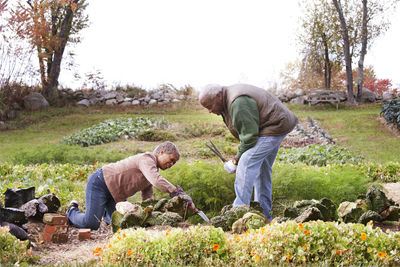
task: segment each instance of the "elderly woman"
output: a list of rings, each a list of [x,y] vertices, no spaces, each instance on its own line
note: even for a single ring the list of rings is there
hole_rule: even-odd
[[[101,168],[95,171],[89,178],[86,189],[86,213],[80,212],[78,208],[79,203],[75,200],[71,201],[70,205],[67,211],[67,217],[70,224],[80,228],[89,228],[93,230],[98,229],[102,218],[110,225],[112,213],[116,210],[116,202],[125,201],[140,190],[143,201],[153,197],[153,186],[165,192],[169,193],[171,197],[178,195],[185,194],[183,190],[178,186],[174,186],[159,174],[158,169],[164,170],[173,166],[180,159],[180,154],[176,146],[170,142],[164,142],[156,147],[153,152],[146,152],[132,156],[118,162],[105,165]]]
[[[273,220],[270,214],[271,206],[271,200],[272,184],[271,179],[272,167],[282,141],[289,132],[293,130],[299,120],[278,98],[264,89],[246,84],[237,84],[230,86],[224,86],[212,84],[205,87],[200,93],[199,98],[201,105],[208,109],[212,113],[222,116],[224,122],[230,131],[240,142],[237,153],[233,160],[226,162],[224,167],[228,172],[232,173],[236,171],[236,177],[234,186],[236,195],[233,206],[249,205],[254,187],[254,200],[260,203],[263,209],[263,213],[268,219]]]

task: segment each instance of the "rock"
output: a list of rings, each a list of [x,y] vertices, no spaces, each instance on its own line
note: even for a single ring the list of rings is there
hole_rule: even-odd
[[[140,101],[138,100],[133,100],[131,104],[135,106],[140,105]]]
[[[49,105],[48,101],[39,93],[37,92],[33,92],[24,97],[24,105],[26,109],[33,111],[41,109],[49,106]]]
[[[371,186],[368,191],[366,197],[366,203],[368,207],[369,210],[375,211],[378,213],[380,213],[385,210],[389,207],[388,202],[388,200],[384,192],[380,189],[375,186]]]
[[[157,104],[157,100],[153,99],[152,99],[147,103],[150,105],[152,105]]]
[[[291,99],[290,102],[292,104],[305,104],[306,102],[306,100],[304,96],[298,96],[296,97]]]
[[[122,201],[124,202],[118,202],[116,205],[116,211],[123,215],[130,213],[141,214],[143,211],[142,207],[140,205],[132,203],[127,201]]]
[[[86,107],[86,108],[90,106],[90,101],[87,99],[83,99],[76,103],[77,106]]]
[[[370,90],[366,88],[363,88],[362,91],[362,102],[364,103],[371,102],[375,102],[376,100],[376,93],[375,93]]]
[[[56,213],[60,207],[61,205],[59,198],[53,193],[52,193],[40,197],[38,200],[47,206],[47,212],[52,213]],[[38,210],[41,212],[43,211]]]
[[[303,211],[295,220],[296,222],[300,223],[309,221],[322,220],[324,219],[322,214],[319,209],[318,209],[314,207],[310,207]]]
[[[29,187],[31,188],[15,189],[11,189],[7,188],[7,189],[4,193],[5,197],[4,204],[5,207],[18,208],[27,202],[35,198],[35,187]]]
[[[4,208],[0,207],[0,221],[5,221],[16,225],[21,226],[27,222],[24,211],[19,209],[13,208]]]
[[[107,100],[106,100],[105,104],[108,105],[117,105],[117,100],[115,99],[109,99]]]
[[[36,199],[34,199],[26,203],[19,208],[20,210],[24,210],[25,216],[25,217],[29,218],[30,217],[34,217],[38,214],[41,218],[42,217],[44,213],[48,211],[48,209],[46,205],[45,205],[40,201]],[[40,216],[39,214],[40,212]]]
[[[392,221],[399,221],[400,217],[400,207],[394,206],[390,206],[389,208],[384,211],[380,214],[383,220]]]
[[[355,202],[351,202],[345,201],[347,202],[342,202],[339,206],[338,210],[338,214],[339,218],[342,218],[345,223],[353,222],[354,223],[358,222],[359,219],[363,213],[363,211]]]
[[[377,212],[369,210],[369,211],[366,212],[362,214],[358,221],[360,223],[365,225],[370,221],[379,222],[383,219],[382,218]]]
[[[391,92],[386,92],[388,91],[384,92],[383,91],[382,97],[382,101],[386,101],[391,100],[395,98],[395,95]]]
[[[294,219],[300,215],[300,209],[299,209],[295,207],[286,207],[284,211],[284,217],[288,217],[289,218]]]
[[[117,95],[116,93],[108,93],[104,95],[105,100],[115,99]]]

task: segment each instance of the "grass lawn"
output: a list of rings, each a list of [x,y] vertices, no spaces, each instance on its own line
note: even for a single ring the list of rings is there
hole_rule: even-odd
[[[224,151],[229,154],[234,153],[223,140],[225,136],[229,134],[226,128],[223,134],[209,137],[202,135],[196,137],[196,130],[211,131],[217,127],[225,128],[220,116],[209,113],[197,103],[190,104],[167,106],[158,106],[151,108],[137,108],[133,109],[123,108],[94,107],[86,109],[76,107],[70,108],[51,108],[38,112],[20,112],[16,121],[9,122],[8,126],[13,129],[0,132],[0,141],[1,145],[0,156],[0,162],[8,161],[18,151],[34,151],[40,146],[46,144],[57,144],[65,136],[110,118],[115,118],[123,116],[162,117],[170,122],[170,130],[179,137],[176,142],[186,160],[191,161],[201,158],[202,153],[208,153],[203,143],[207,138],[211,138],[222,146]],[[383,126],[378,120],[381,107],[380,103],[354,107],[340,106],[339,111],[329,105],[320,106],[294,105],[288,106],[302,121],[306,121],[309,116],[318,121],[321,127],[335,139],[338,145],[345,147],[363,156],[369,161],[384,163],[390,161],[400,162],[400,139]],[[93,150],[102,153],[113,153],[117,152],[127,156],[144,151],[152,150],[159,142],[146,142],[135,140],[120,140],[120,141],[81,149]]]

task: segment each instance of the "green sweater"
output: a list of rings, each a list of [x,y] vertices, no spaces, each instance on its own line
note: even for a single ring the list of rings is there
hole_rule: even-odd
[[[259,113],[256,101],[250,97],[246,96],[238,96],[234,101],[231,106],[230,114],[232,119],[232,125],[237,131],[239,135],[240,144],[238,150],[237,157],[240,158],[243,153],[255,145],[257,142],[259,134]]]

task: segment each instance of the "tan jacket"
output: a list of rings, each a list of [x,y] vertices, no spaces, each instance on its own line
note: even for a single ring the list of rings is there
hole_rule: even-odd
[[[231,105],[236,98],[243,95],[248,96],[255,100],[257,104],[259,113],[259,136],[281,136],[287,134],[292,131],[298,122],[298,118],[275,96],[264,89],[246,84],[236,84],[228,87],[223,87],[223,102],[224,108],[222,115],[225,123],[233,135],[238,139],[239,136],[232,124],[232,119],[230,113],[231,109]]]
[[[140,190],[142,194],[142,201],[152,197],[153,193],[153,185],[164,192],[171,193],[176,187],[173,185],[160,175],[158,171],[157,162],[155,154],[151,152],[144,153],[129,157],[123,160],[103,166],[103,173],[105,182],[109,190],[115,201],[115,202],[126,201],[128,197],[133,195]]]

